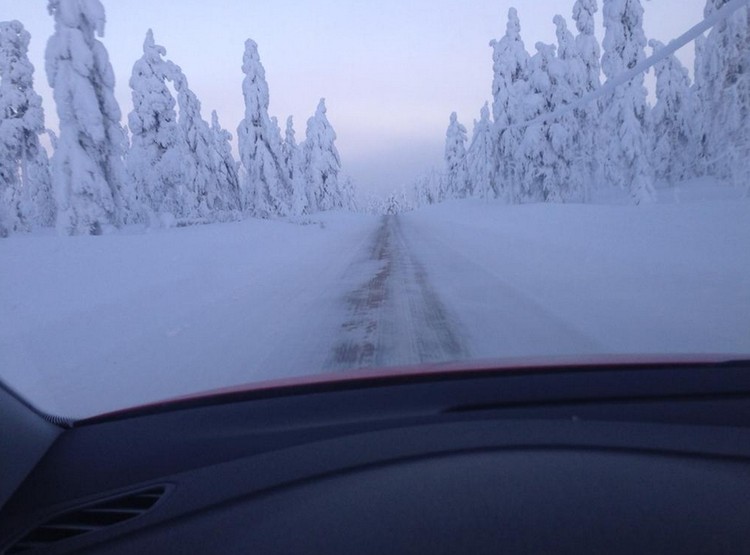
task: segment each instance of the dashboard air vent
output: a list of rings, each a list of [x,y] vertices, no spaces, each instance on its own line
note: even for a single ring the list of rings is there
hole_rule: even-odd
[[[116,497],[110,498],[72,509],[58,515],[36,527],[7,549],[4,553],[10,555],[49,546],[68,539],[97,531],[138,517],[153,508],[166,492],[166,486],[158,486]]]

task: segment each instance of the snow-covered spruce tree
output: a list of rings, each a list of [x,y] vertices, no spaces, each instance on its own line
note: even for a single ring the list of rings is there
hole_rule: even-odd
[[[40,135],[45,132],[44,117],[40,96],[34,91],[33,82],[34,68],[28,58],[30,35],[19,21],[0,22],[0,236],[6,235],[13,230],[27,230],[34,226],[53,226],[55,219],[55,204],[52,192],[47,155],[39,140]]]
[[[186,175],[183,158],[183,145],[177,122],[176,102],[166,82],[167,65],[163,57],[166,53],[164,47],[155,44],[153,33],[149,29],[143,47],[143,55],[134,65],[129,84],[132,90],[133,110],[128,117],[131,140],[131,146],[126,158],[126,165],[133,187],[136,205],[140,210],[140,218],[150,224],[167,224],[176,218],[182,218],[191,212],[195,200],[185,187]]]
[[[522,123],[523,105],[527,87],[529,55],[520,36],[520,23],[516,8],[511,8],[508,13],[508,19],[505,36],[501,39],[491,41],[490,45],[493,49],[493,70],[494,74],[492,87],[493,99],[492,108],[495,128],[497,155],[497,176],[501,191],[500,196],[511,202],[517,202],[521,193],[517,174],[516,155],[523,133],[522,129],[510,126]]]
[[[522,201],[531,202],[559,202],[563,200],[563,187],[568,188],[570,179],[570,163],[564,158],[565,152],[571,149],[571,127],[566,124],[570,118],[560,118],[563,120],[531,124],[525,127],[523,137],[519,150],[519,176],[522,187]],[[531,120],[552,112],[562,105],[561,98],[570,95],[564,91],[566,85],[564,72],[565,67],[555,55],[555,46],[541,43],[536,43],[537,52],[532,58],[529,65],[529,89],[526,101],[526,119]]]
[[[604,177],[612,184],[627,189],[636,204],[654,199],[653,172],[650,162],[650,146],[648,138],[648,118],[647,93],[642,73],[634,79],[619,87],[611,94],[604,98],[600,141],[603,146],[603,163]],[[643,10],[640,0],[604,0],[603,9],[605,32],[602,66],[605,76],[609,79],[613,79],[645,59],[646,38],[643,29]]]
[[[237,163],[233,157],[231,143],[232,135],[220,125],[217,112],[213,110],[212,115],[211,131],[213,139],[212,144],[213,166],[216,170],[216,175],[222,194],[221,219],[238,218],[241,212],[241,190],[239,177],[237,169]]]
[[[598,11],[597,0],[576,0],[573,10],[573,16],[579,34],[575,38],[576,49],[585,71],[585,79],[583,93],[588,94],[600,88],[601,84],[601,50],[598,40],[595,35],[595,15]],[[599,144],[597,134],[601,111],[599,101],[593,101],[575,110],[579,126],[581,150],[586,168],[584,191],[584,197],[588,197],[594,181],[601,177],[600,172],[601,165]]]
[[[356,196],[354,181],[352,177],[345,174],[344,176],[339,178],[339,185],[341,193],[342,205],[342,209],[352,212],[356,212],[359,210],[358,203]]]
[[[291,214],[292,200],[294,192],[293,184],[288,178],[288,173],[287,168],[284,162],[284,141],[277,116],[270,117],[269,140],[271,147],[271,151],[277,153],[282,178],[279,182],[279,198],[282,205],[278,215],[287,215]]]
[[[590,176],[588,160],[590,145],[584,141],[585,137],[581,127],[583,123],[576,113],[560,115],[550,126],[550,140],[554,151],[558,158],[557,163],[561,172],[558,185],[560,190],[560,200],[578,202],[586,200],[587,196],[586,191]],[[551,107],[552,111],[574,102],[583,96],[587,90],[588,71],[565,20],[562,16],[557,15],[552,19],[555,25],[558,44],[557,57],[549,67],[549,71],[552,84],[551,99]]]
[[[586,70],[586,85],[589,92],[598,89],[601,83],[601,48],[595,34],[595,15],[598,11],[598,5],[597,0],[576,0],[573,10],[573,17],[579,34],[575,37],[576,47]]]
[[[701,53],[701,63],[702,75],[696,77],[700,84],[701,113],[706,115],[704,131],[708,172],[718,177],[731,179],[735,184],[746,184],[750,179],[750,102],[750,6],[744,6],[719,23],[709,32]],[[709,16],[726,4],[728,0],[708,0],[704,15]]]
[[[472,186],[473,194],[478,197],[484,199],[496,198],[498,195],[496,170],[496,150],[494,140],[494,131],[490,115],[489,103],[485,103],[481,111],[479,120],[475,121],[472,140],[467,153],[467,160],[468,170]]]
[[[464,198],[471,195],[471,185],[468,172],[466,150],[467,134],[467,130],[458,120],[456,112],[453,112],[450,117],[450,122],[446,134],[445,152],[446,194],[448,198]]]
[[[201,116],[201,104],[194,92],[190,89],[186,77],[178,65],[168,62],[168,75],[176,90],[179,112],[178,121],[182,142],[182,160],[185,178],[184,184],[193,200],[190,212],[183,215],[187,223],[197,221],[202,222],[226,219],[232,208],[231,200],[227,198],[225,184],[221,182],[213,153],[213,135],[209,125]]]
[[[248,39],[245,44],[245,50],[242,69],[245,75],[243,83],[243,93],[245,101],[245,116],[238,128],[238,144],[244,179],[243,188],[243,207],[257,217],[266,218],[283,214],[286,210],[282,192],[287,189],[285,173],[282,164],[282,153],[274,148],[275,142],[271,134],[274,132],[268,112],[269,102],[269,91],[265,76],[265,71],[261,63],[256,42]]]
[[[693,72],[694,78],[692,88],[692,95],[696,116],[694,127],[696,143],[695,147],[697,154],[692,166],[692,170],[696,176],[704,176],[708,171],[708,146],[707,135],[710,124],[710,114],[705,111],[709,104],[705,96],[709,90],[704,81],[707,76],[706,66],[707,62],[705,53],[707,40],[705,35],[699,35],[694,42],[695,52]]]
[[[338,209],[343,208],[346,203],[342,196],[339,180],[341,166],[339,154],[335,144],[336,134],[327,118],[327,111],[325,99],[321,99],[317,108],[315,115],[308,120],[304,148],[309,197],[308,202],[311,212]]]
[[[283,164],[287,174],[288,180],[292,187],[292,193],[290,207],[290,214],[299,216],[307,213],[308,206],[304,160],[304,155],[296,140],[296,135],[293,123],[293,117],[289,116],[286,123],[285,136],[282,150]]]
[[[71,234],[101,234],[105,228],[128,221],[128,204],[130,193],[123,162],[126,145],[126,138],[120,122],[121,112],[114,95],[114,74],[105,47],[95,36],[103,36],[105,24],[105,12],[100,0],[49,0],[48,9],[55,21],[55,31],[48,42],[46,50],[46,70],[49,84],[53,91],[60,123],[58,146],[52,158],[52,181],[58,197],[57,225],[61,232]]]
[[[653,108],[651,116],[652,128],[651,135],[654,173],[657,178],[667,180],[671,185],[696,174],[693,165],[699,153],[696,132],[696,113],[690,79],[687,71],[675,56],[671,55],[655,65],[657,101]],[[665,47],[662,43],[652,39],[649,43],[655,54]]]
[[[435,168],[432,168],[417,179],[413,186],[414,205],[417,207],[435,204],[441,201],[442,197],[442,193],[444,189],[443,182],[445,178],[444,174]]]

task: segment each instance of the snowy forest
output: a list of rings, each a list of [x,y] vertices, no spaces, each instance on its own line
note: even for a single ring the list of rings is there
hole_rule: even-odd
[[[708,176],[746,188],[750,178],[750,10],[743,6],[695,41],[694,80],[675,55],[659,56],[665,45],[656,39],[647,40],[643,27],[644,11],[640,0],[603,0],[604,39],[601,46],[596,36],[595,17],[599,7],[596,0],[576,0],[572,10],[576,36],[563,16],[554,17],[557,44],[536,43],[533,55],[526,50],[516,9],[510,9],[504,37],[490,42],[493,53],[492,101],[482,106],[470,140],[456,113],[451,114],[446,136],[444,169],[427,172],[412,187],[387,199],[386,210],[393,212],[454,198],[500,199],[508,203],[559,202],[588,202],[596,189],[607,185],[625,189],[635,204],[654,200],[656,185],[668,187],[693,178]],[[650,54],[654,54],[655,104],[650,105],[644,73],[596,100],[578,102],[641,62]],[[704,12],[708,19],[729,0],[708,0]],[[546,121],[545,114],[561,113]]]
[[[61,234],[101,234],[106,230],[132,224],[166,227],[240,219],[246,216],[265,218],[308,214],[324,210],[353,208],[353,183],[341,173],[341,161],[335,145],[336,135],[326,115],[325,99],[321,99],[314,115],[308,121],[304,142],[297,144],[292,118],[287,119],[284,137],[276,118],[269,115],[269,90],[255,41],[247,40],[243,59],[245,114],[237,129],[239,163],[233,158],[231,133],[222,127],[214,110],[209,124],[201,115],[201,105],[179,65],[166,58],[166,48],[157,44],[150,29],[145,36],[142,56],[135,62],[129,83],[133,104],[124,127],[114,92],[114,73],[104,44],[98,38],[104,35],[105,13],[100,0],[49,0],[48,10],[55,22],[55,31],[47,44],[45,60],[47,79],[52,89],[60,122],[58,136],[46,128],[41,98],[33,88],[34,68],[27,55],[31,37],[19,21],[0,22],[0,236],[41,227],[56,227]],[[41,139],[48,133],[53,153],[48,156]]]
[[[0,22],[0,235],[54,226],[61,234],[97,234],[129,224],[167,227],[236,220],[246,217],[268,218],[304,215],[321,211],[356,208],[353,182],[344,175],[324,99],[307,123],[305,138],[298,144],[291,116],[282,131],[277,119],[269,115],[269,90],[256,42],[247,39],[242,63],[245,116],[236,129],[238,160],[234,159],[231,133],[222,127],[214,110],[208,123],[184,73],[148,30],[129,82],[133,105],[124,122],[114,94],[114,73],[102,41],[106,16],[100,0],[48,0],[56,31],[47,41],[45,68],[59,118],[59,137],[46,128],[41,98],[33,89],[34,68],[28,58],[29,34],[19,21]],[[674,55],[663,56],[654,66],[656,103],[650,104],[643,73],[593,102],[577,102],[646,59],[648,47],[656,55],[665,45],[644,35],[642,0],[603,0],[604,42],[600,45],[594,31],[598,0],[576,0],[572,11],[576,35],[562,16],[554,17],[557,44],[536,43],[533,55],[526,50],[516,9],[509,11],[505,36],[491,42],[493,66],[492,99],[481,108],[470,140],[456,113],[451,114],[446,137],[444,168],[429,172],[408,190],[372,204],[368,209],[392,212],[454,198],[498,199],[507,203],[588,202],[595,189],[605,184],[622,187],[636,204],[653,200],[657,183],[673,184],[696,177],[711,176],[740,185],[748,183],[750,132],[750,8],[742,7],[695,41],[694,79]],[[721,8],[728,0],[707,0],[706,18]],[[45,134],[52,150],[50,155],[43,146]]]

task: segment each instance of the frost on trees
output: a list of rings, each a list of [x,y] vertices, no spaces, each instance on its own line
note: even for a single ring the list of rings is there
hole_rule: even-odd
[[[523,193],[522,200],[530,202],[561,202],[567,195],[571,180],[570,163],[565,156],[572,151],[573,145],[575,124],[572,117],[564,117],[551,121],[529,124],[524,130],[522,142],[519,148],[519,164],[521,184]],[[530,61],[529,89],[526,101],[526,119],[531,120],[552,112],[571,100],[572,95],[567,87],[564,64],[555,55],[555,46],[541,43],[536,44],[537,53]]]
[[[49,0],[48,9],[55,21],[55,31],[48,42],[46,52],[46,70],[49,84],[53,91],[60,123],[60,134],[57,147],[52,158],[52,179],[58,198],[57,224],[61,232],[71,234],[101,234],[106,228],[119,225],[128,219],[129,189],[126,184],[123,157],[126,147],[126,139],[120,123],[121,113],[114,96],[114,74],[105,47],[95,36],[104,36],[105,14],[100,0]]]
[[[294,191],[293,183],[288,179],[288,169],[285,164],[284,155],[284,141],[282,137],[281,129],[277,117],[270,117],[269,142],[272,152],[277,153],[280,166],[281,178],[279,181],[279,188],[278,195],[281,204],[281,208],[278,215],[290,215],[292,212],[291,208]]]
[[[290,204],[290,214],[297,216],[306,214],[308,210],[308,201],[307,196],[304,157],[302,150],[296,140],[296,134],[293,123],[293,117],[289,116],[286,123],[285,136],[282,148],[283,165],[287,175],[288,180],[292,187],[292,192]]]
[[[132,91],[133,109],[128,118],[131,135],[131,146],[126,159],[128,172],[132,182],[137,205],[140,209],[140,219],[148,221],[151,225],[165,223],[185,215],[190,209],[192,201],[186,193],[181,144],[177,121],[176,102],[166,82],[167,65],[163,57],[167,53],[164,48],[155,44],[153,34],[149,29],[143,47],[143,56],[135,63],[130,81]]]
[[[339,178],[341,170],[341,164],[339,154],[335,144],[337,136],[327,117],[327,111],[325,99],[321,99],[317,108],[315,115],[308,120],[304,148],[308,187],[308,203],[311,212],[331,210],[344,208],[349,201],[344,199]]]
[[[456,112],[453,112],[450,117],[450,122],[446,134],[445,152],[446,190],[448,198],[464,198],[471,194],[467,164],[466,153],[467,130],[458,120]]]
[[[529,56],[520,35],[520,23],[516,9],[512,7],[509,11],[505,37],[491,41],[490,45],[493,49],[493,116],[495,124],[499,182],[508,189],[503,195],[516,202],[520,194],[515,157],[522,136],[522,130],[517,127],[509,127],[523,122],[523,105],[525,96]]]
[[[4,236],[15,230],[28,230],[35,226],[49,227],[55,224],[55,205],[51,187],[47,154],[41,145],[39,137],[45,132],[44,117],[40,96],[34,91],[33,82],[34,68],[28,58],[29,34],[19,21],[0,22],[0,236]]]
[[[356,212],[359,210],[359,205],[355,189],[354,179],[350,176],[347,175],[339,179],[342,203],[342,208],[347,211]]]
[[[652,125],[651,134],[654,172],[656,177],[672,184],[694,175],[693,164],[699,154],[696,150],[697,139],[695,133],[697,114],[693,100],[690,78],[687,71],[673,54],[655,64],[656,82],[656,103],[653,108],[651,117]],[[665,47],[660,41],[652,40],[648,42],[655,54]]]
[[[551,125],[549,140],[557,157],[560,196],[560,200],[579,202],[586,200],[588,185],[591,177],[589,159],[593,145],[588,143],[583,132],[583,126],[589,124],[575,112],[559,116]],[[553,19],[556,28],[557,44],[557,58],[550,64],[549,71],[552,86],[550,100],[550,109],[554,111],[578,100],[587,92],[588,71],[565,20],[562,16],[556,15]]]
[[[444,185],[445,175],[441,172],[434,168],[432,168],[417,179],[413,186],[413,192],[414,204],[417,206],[430,205],[438,203],[442,200],[442,194],[444,190]]]
[[[704,122],[705,157],[708,172],[720,178],[730,179],[737,184],[747,185],[750,180],[750,105],[750,7],[744,6],[716,25],[709,33],[698,54],[700,59],[696,64],[701,69],[696,75],[699,90],[698,94],[702,113],[708,115]],[[705,10],[706,18],[723,7],[727,0],[708,0]]]
[[[575,39],[576,49],[586,77],[583,86],[583,94],[591,93],[601,87],[601,48],[595,34],[596,30],[595,15],[599,10],[596,0],[577,0],[573,7],[573,15],[578,33]],[[599,171],[601,164],[597,139],[597,131],[601,111],[599,102],[590,102],[575,111],[581,135],[580,139],[583,156],[583,161],[586,165],[586,175],[587,181],[584,191],[586,198],[591,188],[590,181],[600,176]]]
[[[231,143],[232,135],[220,125],[217,112],[213,110],[212,115],[211,131],[213,139],[212,144],[213,166],[216,170],[216,176],[223,190],[222,199],[222,209],[226,218],[238,218],[241,211],[241,190],[237,164],[233,156]]]
[[[643,74],[639,74],[636,78],[621,86],[604,98],[600,140],[602,145],[604,177],[612,184],[627,189],[636,204],[654,199],[653,174],[650,162],[650,146],[648,138],[648,120],[647,91],[645,87]],[[605,0],[603,5],[605,33],[602,66],[605,77],[611,79],[632,68],[645,59],[646,38],[643,29],[643,9],[639,0]]]
[[[287,185],[281,158],[283,154],[278,150],[272,133],[277,132],[273,129],[268,112],[269,102],[269,91],[265,76],[265,71],[260,61],[257,45],[253,40],[246,40],[242,69],[245,75],[243,83],[243,93],[245,101],[245,116],[238,128],[238,140],[240,157],[243,168],[243,206],[255,216],[265,218],[286,213],[287,208],[284,204],[284,191],[292,188]]]
[[[467,164],[474,195],[484,199],[496,198],[499,193],[498,189],[495,159],[494,131],[490,115],[489,103],[485,103],[480,113],[480,119],[475,122],[472,140],[467,153]]]
[[[554,172],[555,162],[555,155],[548,140],[550,127],[548,122],[530,124],[522,128],[522,138],[516,154],[516,178],[520,186],[520,195],[516,193],[516,202],[539,202],[559,200],[559,191],[557,187],[557,178]],[[528,89],[524,104],[524,119],[533,120],[552,111],[551,104],[552,84],[550,74],[550,65],[554,60],[556,47],[540,43],[536,44],[537,53],[530,59],[529,68]]]
[[[706,109],[709,105],[705,97],[708,88],[703,80],[708,77],[706,69],[707,60],[705,55],[706,45],[706,35],[699,35],[694,42],[695,52],[693,72],[694,77],[691,91],[697,117],[694,123],[694,131],[696,135],[696,147],[697,156],[693,163],[693,170],[696,176],[704,176],[708,170],[708,151],[707,134],[710,123],[710,117],[706,117]]]
[[[189,86],[186,78],[179,66],[165,59],[166,50],[154,42],[153,33],[149,31],[145,40],[143,57],[136,62],[130,82],[134,108],[129,117],[129,125],[132,135],[132,145],[127,158],[127,165],[143,215],[153,225],[185,225],[191,223],[231,219],[237,216],[240,209],[240,199],[237,173],[226,132],[219,127],[211,128],[201,115],[201,104]],[[172,85],[177,95],[176,100],[168,83]]]
[[[201,116],[201,104],[194,92],[189,87],[187,79],[178,65],[168,62],[168,77],[174,83],[179,111],[178,120],[182,150],[181,157],[184,174],[183,186],[187,189],[191,203],[182,216],[186,223],[204,222],[227,218],[236,207],[233,203],[231,193],[227,191],[226,184],[221,181],[218,169],[215,165],[214,140],[209,124]]]

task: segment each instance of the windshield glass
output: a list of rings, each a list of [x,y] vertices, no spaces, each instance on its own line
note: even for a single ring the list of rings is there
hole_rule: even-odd
[[[743,0],[539,0],[492,0],[180,2],[97,0],[0,1],[0,202],[0,379],[43,412],[78,418],[218,388],[321,373],[439,363],[534,357],[747,355],[750,347],[750,10]]]

